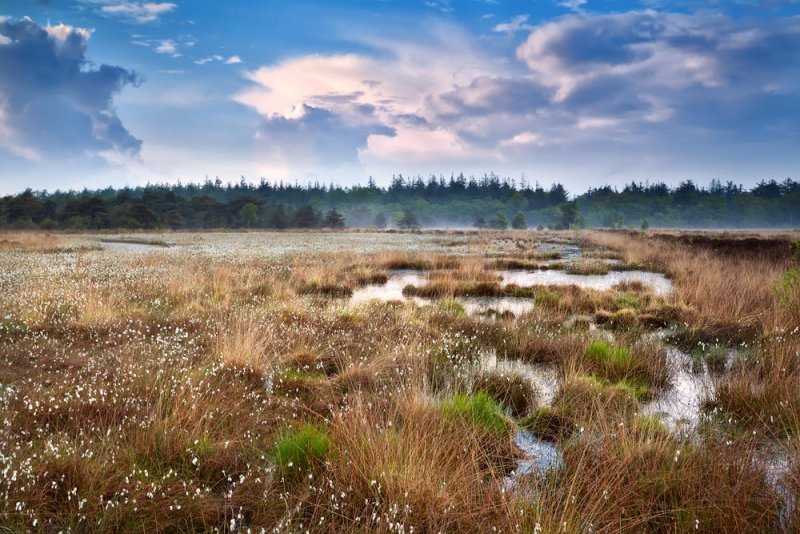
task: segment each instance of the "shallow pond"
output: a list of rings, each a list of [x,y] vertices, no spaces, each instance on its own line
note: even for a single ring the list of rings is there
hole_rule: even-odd
[[[480,369],[486,371],[490,370],[505,373],[517,373],[528,379],[533,386],[537,396],[537,400],[540,405],[551,405],[561,383],[553,366],[542,364],[533,364],[511,359],[498,358],[494,350],[482,354],[480,358]]]
[[[525,457],[517,461],[516,467],[509,477],[510,484],[513,488],[517,479],[525,475],[532,474],[543,474],[549,471],[556,470],[563,466],[563,457],[561,453],[553,443],[547,442],[539,439],[535,437],[526,430],[520,429],[514,434],[514,442],[524,453]]]
[[[534,302],[530,299],[511,297],[459,297],[457,300],[463,305],[466,312],[470,315],[484,315],[493,311],[497,314],[501,314],[510,312],[517,316],[532,310],[534,306]]]
[[[562,243],[545,242],[538,245],[538,250],[545,253],[556,252],[561,253],[561,260],[570,260],[575,259],[581,255],[581,247],[574,245],[570,245]]]
[[[641,411],[642,415],[657,416],[671,429],[676,430],[683,426],[694,427],[700,419],[700,408],[703,399],[712,387],[712,380],[707,370],[700,373],[691,373],[691,362],[689,356],[675,347],[667,347],[668,354],[675,369],[671,388],[643,406]]]
[[[671,283],[663,274],[645,271],[614,271],[601,275],[586,275],[570,274],[561,270],[539,270],[535,271],[521,270],[509,270],[500,273],[504,284],[514,284],[524,288],[535,285],[575,285],[582,288],[602,291],[607,290],[620,283],[637,281],[649,287],[658,295],[663,296],[668,294],[672,288]]]
[[[423,286],[428,282],[427,275],[421,271],[409,270],[399,270],[391,272],[386,283],[369,285],[356,289],[350,298],[350,305],[356,305],[365,303],[371,300],[386,302],[394,301],[413,302],[421,306],[433,303],[433,299],[417,297],[409,297],[403,294],[403,288],[408,285]],[[457,299],[463,306],[466,312],[471,315],[484,315],[493,311],[499,314],[510,312],[516,316],[531,310],[535,304],[529,299],[510,297],[461,297]]]
[[[387,282],[383,284],[372,284],[356,289],[353,293],[349,301],[353,305],[364,303],[372,300],[376,300],[384,302],[395,301],[412,301],[422,304],[430,302],[429,300],[415,297],[408,297],[402,294],[403,288],[408,285],[421,286],[427,284],[427,277],[422,271],[410,270],[399,270],[390,272]]]
[[[521,287],[527,287],[535,285],[576,285],[583,288],[602,290],[607,290],[622,282],[638,281],[650,287],[658,295],[666,295],[672,290],[671,283],[662,274],[643,271],[613,271],[603,275],[574,275],[558,270],[508,270],[497,272],[504,285],[514,284]],[[386,283],[369,285],[356,289],[350,299],[350,305],[356,305],[372,300],[387,301],[412,301],[420,305],[428,304],[433,300],[416,297],[403,296],[403,288],[409,285],[420,287],[426,285],[428,281],[427,275],[424,271],[408,270],[391,271]],[[534,305],[531,299],[508,297],[459,297],[458,301],[462,303],[469,314],[484,314],[492,310],[498,313],[510,312],[517,316],[531,310]]]

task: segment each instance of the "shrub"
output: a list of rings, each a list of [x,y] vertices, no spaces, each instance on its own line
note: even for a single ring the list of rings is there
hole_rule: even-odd
[[[474,395],[456,395],[442,403],[442,409],[445,415],[451,418],[465,420],[484,432],[499,433],[507,433],[511,426],[502,413],[500,406],[484,392],[480,392]]]
[[[321,460],[327,454],[331,447],[331,440],[323,430],[312,424],[305,424],[297,430],[285,434],[276,445],[272,458],[279,472],[284,476],[288,476],[293,473],[310,468],[313,464]]]
[[[527,229],[527,223],[524,215],[521,211],[514,216],[511,223],[513,229]]]

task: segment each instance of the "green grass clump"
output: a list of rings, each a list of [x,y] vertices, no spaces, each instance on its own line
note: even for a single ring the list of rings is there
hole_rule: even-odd
[[[297,430],[286,434],[277,442],[272,458],[279,472],[285,476],[307,469],[320,460],[327,454],[331,447],[331,441],[325,431],[312,424],[305,424]]]
[[[534,297],[534,301],[538,306],[545,307],[555,308],[559,306],[561,298],[559,294],[554,291],[545,290],[535,293]]]
[[[632,429],[635,434],[640,440],[655,439],[668,439],[670,434],[662,421],[656,417],[639,415],[634,418],[632,422]]]
[[[465,317],[467,315],[464,307],[458,300],[450,298],[446,298],[438,301],[434,305],[438,313],[449,314],[461,317]]]
[[[553,407],[562,415],[569,418],[575,422],[587,422],[597,419],[615,418],[619,416],[633,414],[639,407],[638,397],[642,394],[641,390],[626,382],[611,383],[593,375],[581,375],[573,377],[562,385],[553,403]]]
[[[292,369],[285,372],[283,376],[284,380],[288,382],[293,381],[309,381],[324,380],[328,377],[321,372],[317,371],[304,371]]]
[[[442,410],[447,417],[467,420],[478,428],[482,430],[494,433],[506,433],[510,428],[510,424],[503,415],[500,405],[491,398],[483,391],[473,395],[462,394],[453,396],[442,404]]]
[[[605,341],[598,340],[592,342],[589,346],[586,352],[586,356],[589,361],[599,367],[603,372],[604,377],[612,378],[608,375],[623,377],[628,373],[634,362],[630,350],[621,346],[615,347]]]
[[[629,294],[623,293],[615,298],[613,301],[613,304],[616,311],[627,309],[639,309],[641,306],[641,300],[637,297]]]

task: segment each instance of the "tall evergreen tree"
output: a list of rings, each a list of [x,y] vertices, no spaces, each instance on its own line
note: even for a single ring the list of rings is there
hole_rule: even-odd
[[[321,226],[324,227],[328,227],[334,229],[341,229],[345,227],[345,221],[343,216],[334,208],[329,210],[323,219]]]

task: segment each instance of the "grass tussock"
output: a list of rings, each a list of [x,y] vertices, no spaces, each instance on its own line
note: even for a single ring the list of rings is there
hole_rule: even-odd
[[[498,403],[514,417],[521,417],[525,415],[536,406],[536,392],[528,379],[517,373],[508,373],[488,372],[484,371],[476,376],[473,385],[473,390],[484,393]]]
[[[489,432],[501,434],[510,431],[510,424],[503,415],[501,405],[497,402],[487,393],[482,390],[473,395],[460,394],[446,400],[442,405],[442,410],[446,417],[455,420],[467,422],[475,427],[480,432]]]
[[[567,523],[580,530],[590,522],[595,530],[632,532],[647,531],[768,531],[774,528],[776,515],[780,508],[781,500],[777,492],[768,482],[766,469],[756,461],[753,449],[745,445],[710,442],[699,446],[651,429],[642,436],[642,428],[619,427],[613,436],[575,441],[565,448],[563,482],[556,487],[566,490],[574,510],[581,512],[570,514]]]

